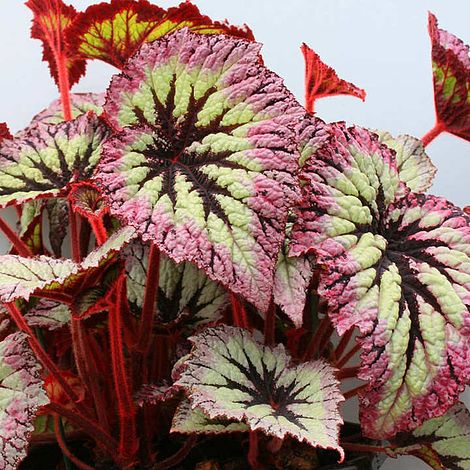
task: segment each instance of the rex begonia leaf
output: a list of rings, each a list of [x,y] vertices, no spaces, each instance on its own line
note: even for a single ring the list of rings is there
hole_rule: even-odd
[[[24,204],[21,209],[21,214],[19,224],[19,230],[18,235],[28,246],[33,254],[41,254],[43,248],[42,227],[42,216],[43,208],[42,203],[39,199],[35,201],[30,201]]]
[[[62,256],[62,245],[67,233],[67,228],[69,224],[69,208],[67,199],[63,198],[53,198],[51,199],[45,199],[45,205],[49,227],[49,239],[54,255],[59,258]]]
[[[437,170],[429,157],[426,153],[422,141],[406,134],[394,137],[390,133],[383,131],[376,131],[379,137],[379,141],[391,149],[395,151],[396,164],[398,168],[399,178],[403,182],[414,192],[424,192],[430,188]]]
[[[393,456],[408,454],[420,458],[435,470],[468,470],[470,466],[470,414],[465,405],[459,401],[447,413],[442,416],[428,420],[411,433],[400,435],[397,440],[400,447],[394,448],[391,452]]]
[[[461,210],[442,198],[411,193],[399,179],[393,152],[379,143],[376,135],[357,127],[348,129],[340,124],[332,126],[332,138],[305,163],[302,173],[304,200],[299,207],[297,223],[292,232],[291,255],[299,255],[313,249],[317,256],[317,262],[322,265],[319,294],[328,301],[329,315],[341,335],[355,325],[359,327],[362,337],[362,366],[359,377],[369,382],[368,389],[362,393],[361,416],[364,433],[373,438],[389,437],[400,431],[413,429],[429,418],[443,414],[456,400],[470,374],[470,355],[467,347],[470,330],[470,235],[469,218]]]
[[[222,418],[244,422],[253,430],[261,430],[267,434],[281,439],[289,435],[300,441],[304,441],[313,446],[337,450],[343,458],[344,453],[338,442],[338,431],[342,421],[337,407],[343,399],[333,369],[323,361],[314,361],[293,365],[282,344],[274,348],[265,346],[246,330],[234,327],[223,326],[207,329],[191,339],[193,346],[192,352],[182,365],[181,375],[174,384],[185,389],[193,407],[199,407],[211,419]]]
[[[237,432],[249,432],[249,426],[242,422],[236,421],[232,421],[222,418],[215,418],[211,419],[198,407],[193,408],[189,400],[185,399],[178,405],[173,418],[170,432],[184,434],[212,434],[210,435]]]
[[[86,61],[73,56],[66,51],[66,31],[78,13],[72,5],[67,5],[61,0],[29,0],[25,3],[33,12],[33,18],[31,32],[31,37],[38,39],[43,43],[43,60],[49,64],[50,72],[56,83],[59,87],[58,66],[57,60],[60,56],[64,60],[66,69],[68,73],[69,87],[77,83],[86,70]]]
[[[305,62],[305,99],[307,112],[313,112],[314,108],[314,103],[316,99],[329,96],[342,95],[350,95],[359,98],[364,101],[366,96],[366,92],[351,83],[339,78],[334,69],[323,62],[317,53],[304,43],[301,47]]]
[[[437,125],[442,127],[447,131],[466,140],[470,141],[470,67],[469,46],[463,43],[460,39],[444,30],[440,29],[436,18],[433,14],[429,12],[429,30],[432,46],[432,62],[435,104],[437,119]]]
[[[160,322],[171,322],[175,320],[186,311],[190,316],[190,321],[197,324],[212,322],[221,319],[223,311],[228,305],[228,296],[224,288],[208,278],[204,272],[188,262],[177,264],[163,254],[160,254],[160,266],[158,300],[158,318]],[[149,247],[136,240],[123,251],[126,262],[128,300],[141,309],[144,296],[147,273]]]
[[[2,122],[1,124],[0,122],[0,145],[3,140],[5,140],[12,139],[13,137],[6,123]]]
[[[221,35],[201,35],[182,30],[143,46],[139,53],[129,61],[123,74],[113,77],[104,109],[111,124],[124,129],[106,142],[97,175],[110,202],[112,213],[135,227],[145,241],[153,240],[160,249],[177,262],[190,261],[205,271],[212,279],[223,283],[264,311],[271,300],[274,265],[283,239],[288,209],[296,199],[298,191],[295,175],[298,168],[298,156],[294,128],[305,112],[277,76],[259,63],[259,45]]]
[[[79,264],[67,259],[57,259],[44,256],[40,256],[33,258],[26,258],[14,255],[6,255],[0,256],[0,302],[11,302],[20,298],[28,300],[30,296],[38,291],[46,289],[59,289],[73,284],[86,272],[102,265],[114,254],[119,251],[134,238],[135,232],[133,228],[127,227],[115,233],[102,245],[93,251]]]
[[[229,35],[254,40],[253,35],[250,29],[246,26],[239,28],[231,26],[226,23],[215,22],[206,16],[201,14],[196,6],[190,2],[185,2],[176,7],[166,10],[150,3],[146,0],[111,0],[111,3],[102,3],[90,6],[86,11],[78,15],[68,33],[68,40],[72,54],[85,59],[99,59],[122,69],[127,61],[144,43],[153,41],[165,35],[186,27],[201,34],[216,34],[223,33]]]
[[[89,219],[89,220],[102,218],[108,211],[108,208],[101,193],[101,192],[95,184],[87,181],[85,181],[73,185],[70,191],[68,198],[72,207],[75,212]]]
[[[0,468],[7,470],[15,470],[26,455],[30,436],[34,429],[34,420],[40,407],[48,404],[49,400],[44,389],[44,385],[41,375],[41,367],[29,347],[27,336],[24,332],[15,332],[0,342]]]
[[[50,330],[56,330],[68,324],[71,319],[71,312],[69,306],[53,300],[45,299],[39,299],[34,306],[28,309],[24,314],[24,318],[30,326],[44,328]]]
[[[104,93],[70,93],[71,109],[72,118],[76,118],[89,111],[93,111],[98,116],[102,114],[105,95]],[[33,117],[30,126],[40,123],[47,124],[58,124],[64,121],[63,110],[60,98],[52,102],[48,107]]]
[[[58,196],[66,187],[69,183],[90,178],[100,157],[102,141],[108,136],[108,128],[93,113],[80,116],[74,120],[54,125],[35,125],[16,139],[4,141],[0,148],[0,208],[13,204],[39,198]]]

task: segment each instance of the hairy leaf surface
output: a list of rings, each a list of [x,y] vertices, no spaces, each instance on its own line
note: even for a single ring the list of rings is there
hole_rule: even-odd
[[[183,28],[187,28],[201,34],[223,34],[254,40],[253,35],[250,29],[246,26],[239,28],[231,26],[226,23],[215,22],[206,16],[201,14],[196,6],[190,2],[185,2],[176,7],[166,10],[150,3],[146,0],[111,0],[111,3],[102,3],[88,7],[86,11],[78,15],[68,35],[68,39],[71,51],[76,55],[85,59],[100,59],[122,69],[127,61],[144,43],[153,41],[163,36]]]
[[[351,83],[339,78],[334,69],[323,62],[319,56],[308,46],[304,43],[301,47],[305,62],[305,95],[306,107],[309,112],[313,112],[315,99],[338,95],[350,95],[359,98],[364,101],[366,96],[366,92]]]
[[[425,151],[424,146],[420,140],[408,135],[401,135],[394,138],[389,132],[378,131],[379,141],[383,143],[388,147],[396,152],[396,163],[398,170],[400,180],[406,184],[412,191],[419,192],[424,192],[430,188],[437,170],[428,156]]]
[[[66,51],[66,39],[67,35],[66,31],[78,13],[72,5],[67,5],[61,0],[29,0],[25,3],[32,11],[34,15],[32,23],[31,34],[32,37],[41,41],[43,46],[43,60],[49,64],[50,72],[56,83],[59,87],[58,65],[57,60],[58,57],[63,57],[68,74],[69,86],[77,83],[86,70],[86,64],[84,60],[73,56]]]
[[[260,429],[267,434],[281,439],[288,435],[317,447],[336,449],[343,457],[343,453],[338,441],[338,430],[342,420],[338,410],[339,403],[343,400],[333,371],[323,360],[293,365],[282,344],[274,348],[265,346],[259,342],[245,329],[223,326],[209,329],[192,338],[193,350],[182,366],[182,373],[174,385],[186,388],[192,407],[199,407],[211,419],[223,417],[230,420],[246,422],[252,430]]]
[[[112,80],[104,108],[113,126],[124,130],[106,142],[98,173],[103,189],[108,195],[112,213],[135,227],[144,240],[153,240],[160,249],[177,262],[188,261],[195,263],[213,279],[227,285],[263,310],[267,308],[271,299],[274,264],[283,238],[288,209],[297,196],[297,182],[294,176],[298,167],[294,126],[305,113],[277,76],[260,64],[257,44],[222,36],[204,36],[183,30],[144,46],[129,62],[124,72]]]
[[[362,334],[362,366],[359,377],[369,382],[369,388],[362,395],[361,415],[364,431],[372,438],[389,437],[400,431],[413,429],[427,419],[444,413],[456,400],[470,374],[468,343],[470,328],[470,235],[469,218],[461,210],[442,198],[411,193],[400,180],[393,152],[379,143],[376,136],[363,129],[334,125],[332,131],[335,136],[314,154],[303,167],[304,191],[305,199],[300,207],[291,243],[291,254],[298,255],[314,249],[319,264],[323,265],[319,292],[328,302],[329,314],[339,333],[343,334],[353,326],[358,326]]]
[[[427,421],[411,433],[399,436],[398,443],[403,446],[392,450],[395,455],[409,454],[420,458],[435,470],[468,470],[470,466],[470,414],[465,405],[460,402],[455,405],[444,415]]]
[[[66,188],[69,183],[90,178],[100,157],[101,145],[103,141],[108,135],[108,131],[105,125],[93,114],[85,114],[74,120],[55,125],[44,125],[34,126],[23,133],[17,139],[4,141],[0,148],[0,208],[8,205],[38,198],[57,196]]]
[[[7,470],[15,470],[26,455],[30,436],[34,429],[34,420],[39,407],[49,404],[49,400],[43,388],[44,384],[40,374],[41,370],[40,365],[28,345],[27,335],[21,332],[17,332],[10,335],[0,342],[0,392],[1,396],[0,405],[0,468]]]
[[[443,126],[445,130],[466,140],[470,140],[470,67],[469,46],[463,43],[460,39],[444,30],[440,29],[436,18],[433,14],[429,12],[429,30],[432,46],[432,59],[435,105],[437,117],[437,124]]]

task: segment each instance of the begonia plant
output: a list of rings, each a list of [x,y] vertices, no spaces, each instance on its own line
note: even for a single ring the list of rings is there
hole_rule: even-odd
[[[305,59],[305,108],[285,86],[282,79],[264,65],[260,46],[250,28],[210,19],[188,1],[167,10],[146,0],[110,0],[80,12],[58,0],[27,0],[33,14],[32,37],[39,40],[60,97],[16,134],[0,123],[0,208],[14,207],[18,217],[16,228],[0,217],[0,228],[11,247],[0,258],[0,469],[283,469],[372,468],[373,454],[417,456],[435,469],[470,469],[470,415],[459,396],[470,379],[470,212],[428,192],[436,170],[424,147],[443,131],[470,141],[469,48],[459,39],[438,27],[436,16],[428,15],[437,124],[422,139],[321,120],[314,112],[317,98],[346,94],[365,100],[365,91],[342,79],[305,44],[300,47]],[[71,92],[91,60],[102,60],[118,69],[101,94]],[[359,425],[343,422],[342,405],[356,396],[359,400]]]

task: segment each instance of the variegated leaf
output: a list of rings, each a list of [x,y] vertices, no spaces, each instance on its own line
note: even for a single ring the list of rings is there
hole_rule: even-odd
[[[0,467],[4,470],[15,470],[26,455],[29,443],[29,438],[34,428],[34,420],[40,407],[48,404],[49,400],[44,389],[44,385],[41,375],[41,367],[29,347],[26,334],[19,331],[10,335],[0,342]]]
[[[388,147],[396,152],[396,163],[398,170],[400,180],[406,184],[412,191],[419,192],[424,192],[430,188],[437,170],[426,153],[423,144],[420,140],[408,135],[401,135],[394,138],[389,132],[377,131],[379,137],[379,141],[383,143]]]
[[[159,321],[167,323],[175,320],[181,315],[185,313],[189,314],[191,323],[199,325],[220,320],[223,310],[228,306],[228,296],[224,288],[208,278],[204,272],[188,262],[177,264],[161,253],[158,298],[158,311]],[[123,250],[126,262],[128,300],[141,309],[144,296],[148,263],[148,245],[136,241]]]
[[[214,280],[223,283],[264,311],[269,305],[272,293],[273,270],[284,232],[288,209],[297,197],[296,171],[298,164],[294,126],[305,115],[303,110],[284,86],[281,79],[260,64],[257,44],[222,36],[205,36],[182,30],[144,46],[128,63],[123,73],[113,79],[107,95],[105,110],[112,126],[124,129],[106,142],[97,177],[109,199],[112,213],[136,228],[144,241],[152,240],[165,253],[177,262],[188,261],[195,263]]]
[[[470,219],[458,208],[441,198],[411,193],[400,180],[393,152],[379,143],[376,136],[363,129],[333,125],[331,139],[303,166],[304,200],[298,212],[299,218],[292,235],[291,254],[298,255],[314,249],[319,264],[323,265],[318,292],[328,301],[329,314],[340,335],[357,325],[362,333],[362,367],[358,377],[368,381],[370,387],[361,393],[361,419],[364,432],[372,438],[387,438],[399,432],[414,429],[426,419],[443,414],[457,399],[470,375],[470,357],[468,346],[470,331]]]
[[[30,326],[44,328],[50,330],[56,330],[68,324],[71,319],[71,312],[68,306],[59,302],[46,299],[39,299],[35,304],[35,305],[28,309],[24,316],[27,322]]]
[[[197,407],[193,408],[189,400],[184,399],[178,406],[174,415],[170,432],[184,434],[223,434],[235,432],[249,432],[249,426],[242,422],[235,421],[219,418],[210,419],[201,409]]]
[[[267,434],[281,439],[288,435],[317,447],[336,449],[344,457],[338,441],[338,432],[342,420],[338,410],[339,403],[343,401],[333,369],[322,360],[293,365],[282,344],[274,348],[265,346],[246,330],[234,327],[223,326],[204,330],[201,334],[192,338],[193,350],[180,367],[182,372],[174,385],[185,388],[192,407],[199,407],[210,419],[223,418],[246,423],[253,430],[261,430]]]
[[[0,207],[39,198],[58,196],[65,189],[69,183],[90,178],[99,159],[103,140],[108,136],[108,131],[105,125],[93,114],[85,114],[72,121],[65,122],[57,125],[42,125],[34,126],[23,133],[16,139],[4,141],[0,148]]]
[[[459,402],[455,405],[444,415],[427,421],[411,433],[400,435],[397,440],[398,448],[394,448],[391,452],[393,456],[405,454],[413,455],[423,460],[431,467],[436,470],[468,470],[470,466],[470,414],[465,405]]]

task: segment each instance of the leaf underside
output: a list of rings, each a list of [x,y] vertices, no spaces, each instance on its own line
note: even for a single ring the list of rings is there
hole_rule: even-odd
[[[348,129],[342,124],[333,125],[331,140],[313,154],[303,167],[304,199],[298,210],[298,220],[293,230],[290,254],[298,256],[312,249],[317,256],[317,262],[322,265],[319,292],[328,302],[329,314],[340,335],[357,325],[362,335],[362,365],[359,377],[369,382],[369,386],[361,395],[361,421],[365,433],[372,438],[387,438],[399,432],[413,429],[427,419],[444,413],[457,399],[470,373],[470,360],[467,344],[469,336],[470,235],[469,218],[461,210],[442,198],[413,193],[400,181],[394,153],[378,142],[376,135],[357,127]]]
[[[282,344],[272,348],[264,346],[247,331],[240,328],[224,326],[209,329],[192,338],[193,350],[181,366],[181,374],[175,385],[185,389],[193,407],[198,407],[211,419],[222,418],[246,423],[253,430],[260,430],[269,435],[283,438],[288,435],[317,447],[336,449],[343,457],[343,452],[338,442],[338,430],[342,421],[337,405],[343,400],[332,368],[321,360],[293,366]]]
[[[297,184],[294,174],[298,165],[294,126],[305,113],[279,79],[259,63],[258,45],[224,36],[204,36],[183,30],[144,46],[128,63],[124,73],[114,78],[108,92],[105,111],[113,127],[123,130],[106,142],[97,176],[108,198],[112,213],[135,227],[144,241],[153,241],[165,253],[177,262],[188,261],[195,263],[214,280],[223,283],[263,310],[267,309],[271,298],[274,265],[283,238],[288,209],[297,196]]]

